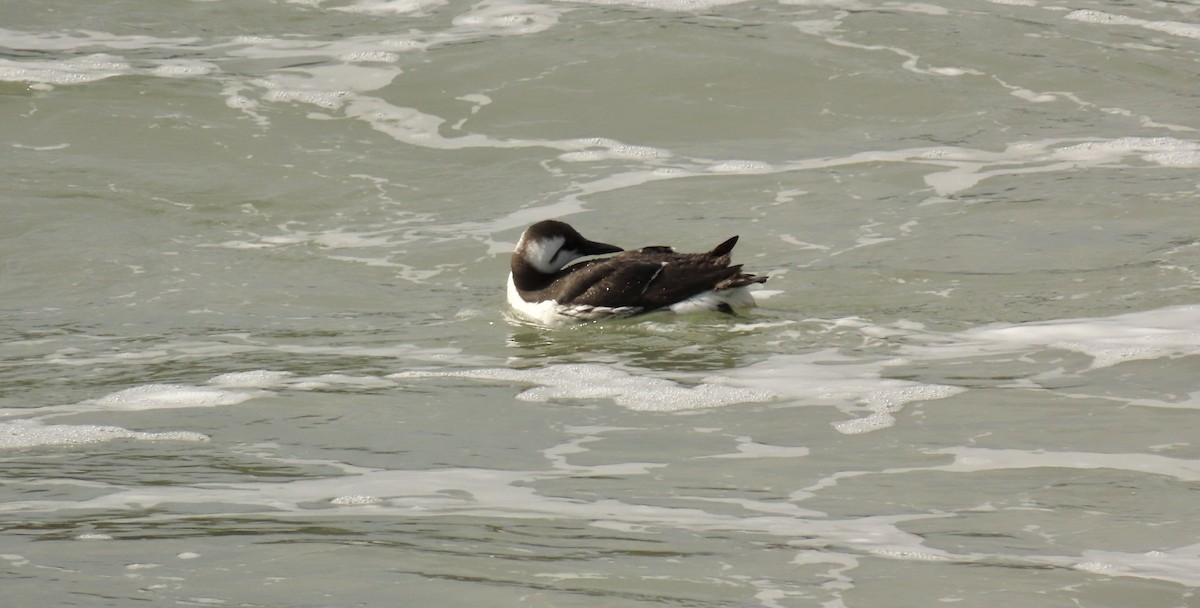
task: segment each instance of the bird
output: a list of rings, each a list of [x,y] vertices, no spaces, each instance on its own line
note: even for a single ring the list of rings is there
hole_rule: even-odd
[[[741,265],[731,265],[731,253],[739,236],[730,237],[706,253],[678,253],[672,247],[656,245],[630,250],[585,238],[569,224],[556,220],[543,220],[529,226],[522,234],[512,256],[507,288],[507,303],[522,316],[549,326],[634,316],[664,310],[680,313],[716,311],[733,315],[736,308],[753,307],[756,303],[746,287],[766,281],[768,277],[743,272]],[[614,255],[571,264],[580,257]]]

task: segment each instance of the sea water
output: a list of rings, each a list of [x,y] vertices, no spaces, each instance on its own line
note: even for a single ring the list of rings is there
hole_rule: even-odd
[[[1200,605],[1200,296],[1200,125],[1196,93],[1200,7],[1190,4],[1043,1],[393,0],[6,2],[0,36],[0,570],[4,606],[644,606],[890,608],[901,606],[1183,607]],[[771,279],[756,294],[761,307],[739,317],[662,315],[547,330],[505,312],[507,258],[523,227],[543,218],[565,219],[590,238],[627,247],[660,244],[700,252],[737,233],[736,262]]]

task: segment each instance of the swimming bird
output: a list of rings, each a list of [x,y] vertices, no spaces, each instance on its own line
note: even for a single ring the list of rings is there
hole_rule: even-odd
[[[649,246],[634,250],[624,250],[617,246],[587,239],[568,224],[553,219],[534,223],[524,231],[512,256],[507,295],[510,306],[523,316],[550,325],[610,318],[626,317],[662,310],[677,312],[718,311],[734,315],[734,308],[753,307],[755,303],[746,286],[767,281],[767,277],[743,273],[741,265],[731,265],[730,253],[739,237],[733,236],[706,253],[679,253],[667,246]],[[612,253],[617,255],[567,265],[578,258]]]

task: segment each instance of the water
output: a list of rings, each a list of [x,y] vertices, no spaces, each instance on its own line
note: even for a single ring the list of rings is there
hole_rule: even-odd
[[[1184,3],[683,1],[573,2],[356,1],[44,3],[6,0],[0,39],[0,209],[0,569],[6,606],[228,605],[235,606],[871,607],[918,606],[1174,607],[1200,605],[1199,501],[1200,289],[1200,137],[1195,92],[1200,6]],[[563,217],[591,238],[630,247],[661,243],[699,251],[740,233],[735,260],[771,277],[750,316],[651,317],[550,331],[514,321],[503,310],[507,254],[526,224]]]

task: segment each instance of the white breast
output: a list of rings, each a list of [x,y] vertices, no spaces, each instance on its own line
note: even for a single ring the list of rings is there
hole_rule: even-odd
[[[605,307],[585,305],[561,305],[552,299],[538,302],[528,302],[523,299],[515,286],[513,277],[510,271],[507,286],[507,299],[510,306],[517,312],[528,319],[547,325],[554,326],[608,318],[619,318],[631,316],[642,311],[637,307]]]

